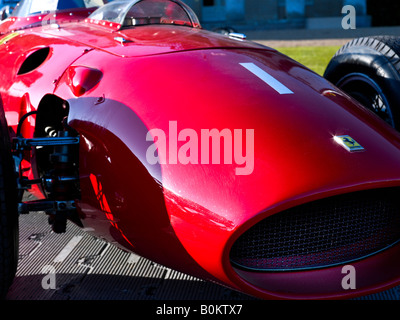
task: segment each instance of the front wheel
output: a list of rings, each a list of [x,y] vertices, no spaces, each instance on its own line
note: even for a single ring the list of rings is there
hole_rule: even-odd
[[[18,200],[16,180],[14,174],[13,159],[11,153],[11,145],[6,120],[4,114],[3,108],[0,100],[0,298],[4,299],[11,284],[15,276],[18,262],[18,253],[19,247],[18,236],[18,221],[17,206]]]
[[[376,37],[365,37],[352,40],[340,49],[331,60],[325,72],[324,77],[372,111],[390,125],[400,131],[400,38],[388,36],[378,36]]]

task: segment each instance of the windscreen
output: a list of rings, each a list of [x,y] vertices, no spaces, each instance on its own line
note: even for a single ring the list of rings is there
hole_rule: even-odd
[[[96,10],[88,19],[107,21],[117,23],[123,27],[127,27],[154,24],[171,24],[195,27],[199,27],[200,24],[196,16],[192,10],[180,1],[172,0],[116,0]]]

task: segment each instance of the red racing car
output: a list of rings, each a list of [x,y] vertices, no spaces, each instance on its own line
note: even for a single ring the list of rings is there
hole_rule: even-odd
[[[179,0],[51,1],[23,0],[0,26],[0,123],[0,292],[4,297],[16,272],[18,256],[18,215],[36,211],[46,212],[54,232],[63,233],[70,221],[99,237],[163,265],[263,299],[343,299],[372,293],[398,285],[400,280],[400,135],[395,129],[330,82],[275,50],[246,40],[239,34],[223,35],[204,30],[192,10]],[[38,200],[26,201],[23,196],[27,190]]]

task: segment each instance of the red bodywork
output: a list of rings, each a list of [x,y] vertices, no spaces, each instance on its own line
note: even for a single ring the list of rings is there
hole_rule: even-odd
[[[375,292],[398,284],[400,276],[400,247],[395,245],[371,256],[351,263],[357,269],[357,290],[346,290],[342,288],[343,264],[324,268],[281,272],[263,272],[247,270],[233,266],[230,260],[230,248],[246,230],[270,216],[291,208],[320,199],[352,192],[400,186],[400,136],[396,131],[313,72],[276,51],[251,42],[233,39],[198,28],[167,25],[150,25],[118,30],[106,23],[84,20],[72,23],[67,15],[57,17],[58,27],[31,27],[15,31],[12,22],[3,22],[0,27],[3,37],[12,36],[7,42],[0,39],[0,58],[1,62],[0,91],[10,131],[14,134],[18,123],[25,113],[38,109],[44,97],[53,94],[69,104],[68,122],[80,135],[79,166],[81,196],[77,204],[82,223],[90,232],[164,265],[206,279],[212,280],[257,297],[285,299],[344,298]],[[236,175],[236,164],[148,164],[146,153],[152,142],[145,139],[151,129],[160,129],[167,133],[167,141],[176,141],[175,133],[189,128],[199,133],[204,129],[254,130],[254,170],[249,175]],[[281,94],[243,67],[242,63],[252,63],[289,88],[294,94]],[[43,48],[49,48],[45,61],[30,72],[17,75],[23,63],[33,52]],[[349,135],[365,148],[364,152],[350,153],[334,141],[334,136]],[[23,137],[34,137],[35,123],[33,118],[23,126]],[[36,175],[37,162],[34,155],[25,164],[32,178]],[[31,191],[44,198],[39,187]],[[127,43],[116,42],[115,37],[123,37]],[[162,157],[170,159],[169,148]],[[177,141],[178,150],[186,141]]]

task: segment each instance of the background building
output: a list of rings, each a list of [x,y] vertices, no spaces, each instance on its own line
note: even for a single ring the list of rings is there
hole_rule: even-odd
[[[286,28],[328,28],[337,27],[343,17],[342,10],[343,6],[349,4],[355,6],[357,13],[357,27],[371,26],[381,26],[400,25],[400,1],[386,0],[183,0],[195,10],[203,25],[208,28],[226,26],[233,26],[240,29],[271,28],[269,29]],[[14,6],[19,1],[11,0],[0,0],[0,8],[4,5],[8,5]]]
[[[369,26],[371,23],[371,19],[367,14],[367,0],[183,0],[195,10],[204,26],[208,27],[226,25],[235,26],[239,28],[253,28],[257,27],[276,28],[296,28],[331,27],[339,21],[339,27],[341,24],[343,6],[349,4],[355,6],[358,17],[358,27]],[[382,2],[379,0],[373,0],[369,2]]]
[[[372,18],[372,26],[396,26],[400,25],[400,1],[386,0],[367,0],[367,12]]]

